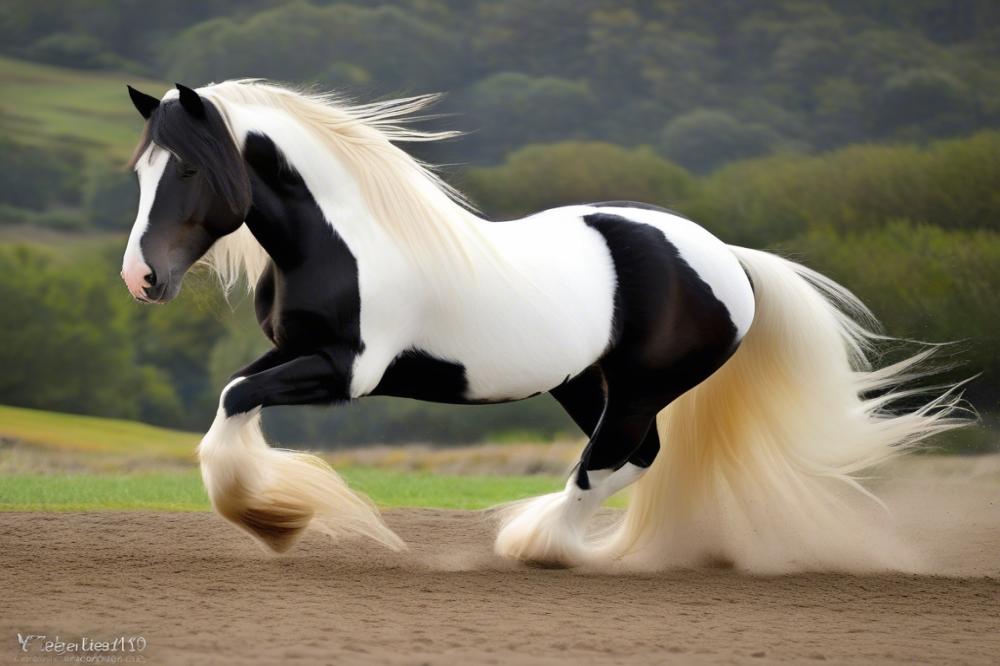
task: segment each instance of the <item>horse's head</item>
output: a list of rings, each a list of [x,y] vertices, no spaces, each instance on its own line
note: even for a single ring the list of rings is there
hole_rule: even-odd
[[[129,94],[136,108],[147,121],[143,135],[132,162],[139,179],[140,198],[137,216],[126,247],[121,275],[133,297],[144,302],[163,303],[176,297],[186,271],[206,253],[216,240],[239,229],[252,203],[249,181],[240,151],[218,107],[194,90],[178,84],[176,94],[171,91],[162,101],[129,87]]]

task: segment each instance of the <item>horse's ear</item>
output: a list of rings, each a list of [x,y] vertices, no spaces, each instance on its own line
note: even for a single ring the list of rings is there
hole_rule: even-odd
[[[152,113],[158,108],[160,101],[156,98],[141,92],[137,90],[130,85],[127,85],[129,95],[134,105],[144,119],[149,119]]]
[[[175,85],[179,92],[179,99],[182,107],[191,115],[198,118],[204,118],[205,114],[204,102],[195,90],[181,84],[177,83]]]

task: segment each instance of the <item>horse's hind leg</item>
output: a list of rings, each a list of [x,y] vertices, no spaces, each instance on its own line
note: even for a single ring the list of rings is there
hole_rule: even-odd
[[[595,392],[597,386],[592,379],[553,393],[583,429],[592,423],[591,438],[563,491],[527,500],[509,507],[495,544],[496,552],[503,556],[548,566],[569,566],[585,562],[587,558],[586,523],[609,497],[637,480],[645,471],[659,447],[653,423],[658,407],[638,405],[627,395],[609,391],[599,413],[596,409]],[[603,376],[599,386],[604,393]]]
[[[603,369],[596,364],[549,392],[557,400],[567,413],[581,429],[587,437],[592,437],[599,423],[607,402],[607,388]]]
[[[617,486],[621,480],[630,476],[637,478],[653,463],[660,449],[659,437],[656,428],[651,426],[637,448],[625,457],[625,450],[612,444],[588,444],[575,471],[578,476],[580,468],[585,470],[592,485],[594,476],[608,477],[607,470],[622,471],[611,487]],[[603,369],[595,364],[569,382],[551,391],[553,396],[588,437],[593,438],[607,405],[607,384]],[[655,402],[647,411],[657,412],[659,402]]]

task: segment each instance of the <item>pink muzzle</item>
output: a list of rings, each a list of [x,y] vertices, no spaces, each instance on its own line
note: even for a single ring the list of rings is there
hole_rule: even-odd
[[[145,288],[152,286],[147,280],[152,273],[152,271],[148,265],[141,261],[136,260],[134,261],[126,262],[121,271],[121,275],[129,291],[134,298],[143,301],[150,301],[145,292]]]

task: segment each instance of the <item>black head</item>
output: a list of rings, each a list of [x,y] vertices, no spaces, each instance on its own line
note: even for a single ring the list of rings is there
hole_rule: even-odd
[[[140,191],[139,211],[125,253],[122,276],[134,298],[149,302],[166,302],[176,297],[186,271],[206,253],[215,241],[240,227],[251,205],[251,190],[242,155],[219,111],[212,102],[190,88],[177,84],[179,96],[162,102],[129,87],[130,98],[147,122],[142,138],[131,163],[139,175]]]

